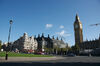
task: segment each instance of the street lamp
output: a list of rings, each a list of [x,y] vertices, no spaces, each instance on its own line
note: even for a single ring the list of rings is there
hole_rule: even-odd
[[[8,60],[8,56],[9,46],[10,36],[11,32],[11,28],[13,21],[11,20],[9,21],[10,25],[8,38],[8,44],[6,48],[6,53],[5,60]]]

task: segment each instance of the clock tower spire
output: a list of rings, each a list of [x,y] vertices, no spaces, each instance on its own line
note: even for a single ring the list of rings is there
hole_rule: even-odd
[[[80,22],[80,20],[78,14],[76,14],[75,22],[76,20],[76,22]]]
[[[78,14],[76,14],[76,16],[74,24],[74,30],[75,40],[75,44],[79,44],[78,45],[83,42],[83,33],[82,28],[82,24],[79,18]]]

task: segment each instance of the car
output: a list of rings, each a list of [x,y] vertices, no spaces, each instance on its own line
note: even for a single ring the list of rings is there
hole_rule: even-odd
[[[69,53],[68,55],[67,53],[67,56],[72,57],[77,56],[73,53]]]
[[[46,54],[43,52],[37,52],[36,54],[42,55]]]

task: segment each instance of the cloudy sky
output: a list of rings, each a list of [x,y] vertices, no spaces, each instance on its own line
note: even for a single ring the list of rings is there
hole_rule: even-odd
[[[17,39],[21,36],[22,36],[24,32],[27,32],[29,36],[36,35],[44,33],[46,37],[49,33],[51,37],[54,35],[56,39],[57,35],[60,39],[62,37],[64,41],[70,44],[70,45],[74,45],[75,41],[74,40],[74,29],[73,24],[75,20],[76,13],[78,13],[78,14],[83,25],[83,31],[84,39],[85,41],[87,37],[88,40],[92,40],[99,37],[100,29],[100,25],[96,26],[90,26],[91,24],[100,23],[100,0],[0,0],[0,40],[4,41],[2,42],[7,42],[8,36],[9,24],[9,20],[12,19],[13,21],[11,36],[11,40],[9,41],[13,41]]]

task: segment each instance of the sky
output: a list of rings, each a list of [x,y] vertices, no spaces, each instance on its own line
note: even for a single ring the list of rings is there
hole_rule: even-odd
[[[74,35],[74,26],[73,26],[75,19],[76,13],[77,13],[83,25],[83,36],[84,42],[86,39],[91,40],[97,39],[99,38],[100,30],[100,25],[96,26],[89,26],[92,24],[100,23],[100,0],[0,0],[0,40],[2,40],[2,42],[7,42],[8,40],[8,34],[10,25],[8,21],[12,19],[13,21],[11,33],[11,37],[10,41],[12,42],[16,40],[21,36],[23,35],[23,33],[27,32],[29,36],[36,35],[37,37],[39,33],[41,35],[43,32],[46,37],[49,33],[51,38],[53,36],[55,36],[55,39],[58,36],[62,36],[64,41],[70,45],[68,46],[71,46],[75,44]]]

